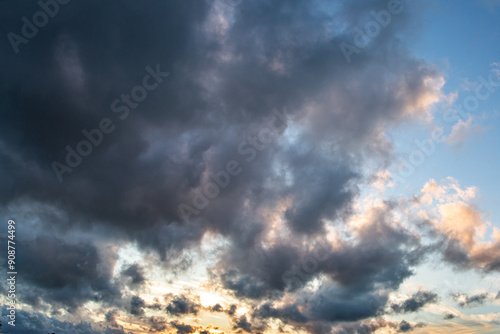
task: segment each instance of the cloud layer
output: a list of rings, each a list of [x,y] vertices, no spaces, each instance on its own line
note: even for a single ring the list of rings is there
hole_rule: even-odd
[[[0,210],[2,216],[27,221],[18,238],[23,241],[18,256],[24,279],[20,301],[31,313],[19,310],[20,334],[41,329],[58,332],[124,334],[123,323],[154,332],[207,333],[216,328],[190,321],[207,313],[225,315],[233,331],[264,332],[274,326],[311,333],[371,333],[383,328],[405,333],[425,325],[407,320],[386,320],[391,315],[407,316],[439,301],[434,291],[421,290],[396,303],[392,297],[430,253],[436,252],[455,267],[498,271],[498,243],[479,242],[480,229],[488,224],[470,201],[474,191],[430,181],[414,200],[388,199],[360,213],[357,206],[364,189],[393,162],[394,151],[385,131],[406,122],[429,120],[432,106],[441,100],[444,78],[436,67],[412,54],[409,45],[423,9],[403,0],[401,8],[360,53],[347,62],[339,44],[356,42],[358,31],[377,19],[371,13],[387,9],[388,0],[346,1],[253,0],[239,3],[223,1],[112,1],[104,3],[94,0],[63,5],[47,26],[15,53],[8,44],[0,52],[9,66],[2,67],[0,130],[0,174]],[[208,269],[209,287],[231,297],[234,304],[213,303],[208,307],[197,294],[162,292],[154,303],[144,295],[155,283],[152,272],[159,270],[176,276],[188,272],[208,240],[215,240],[214,253],[201,261]],[[22,31],[22,17],[39,10],[36,4],[2,3],[1,25],[5,31]],[[120,248],[132,244],[144,258],[121,264]],[[437,210],[403,217],[399,215],[412,205],[421,209],[432,205]],[[81,321],[92,304],[98,311],[93,325]],[[464,306],[480,300],[465,296]],[[76,321],[70,323],[56,320],[64,315]],[[459,194],[453,199],[446,194],[454,188]],[[457,142],[461,129],[449,140]]]

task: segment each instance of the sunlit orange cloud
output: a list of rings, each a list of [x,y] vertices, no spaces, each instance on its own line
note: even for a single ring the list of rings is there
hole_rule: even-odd
[[[434,180],[430,180],[422,189],[421,203],[424,205],[430,205],[431,207],[422,210],[418,213],[420,217],[427,219],[433,222],[435,228],[450,239],[459,241],[462,246],[467,250],[468,256],[472,263],[488,270],[494,268],[491,266],[498,266],[497,260],[500,255],[500,231],[489,222],[485,220],[483,213],[475,206],[474,201],[478,192],[475,187],[462,188],[455,179],[449,178],[438,183]]]
[[[472,249],[476,243],[477,236],[484,236],[486,226],[479,212],[468,204],[458,202],[460,203],[448,203],[439,206],[439,211],[441,215],[441,220],[438,226],[438,228],[446,234],[451,236],[461,241],[468,249]]]

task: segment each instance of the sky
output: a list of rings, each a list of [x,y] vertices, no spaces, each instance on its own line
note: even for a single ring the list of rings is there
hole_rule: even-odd
[[[115,334],[175,333],[180,334],[239,333],[359,334],[378,333],[498,333],[500,329],[500,216],[498,183],[500,128],[500,0],[357,0],[193,0],[97,1],[43,0],[0,2],[1,59],[0,108],[0,235],[4,248],[0,261],[0,333]]]

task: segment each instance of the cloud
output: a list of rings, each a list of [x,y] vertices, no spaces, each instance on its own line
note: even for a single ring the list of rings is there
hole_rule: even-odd
[[[83,241],[75,243],[69,242],[53,237],[40,237],[30,240],[24,240],[23,247],[19,249],[18,257],[19,263],[19,270],[23,270],[26,275],[26,288],[28,297],[32,294],[37,297],[25,300],[35,307],[39,306],[41,301],[49,303],[54,310],[62,308],[74,313],[82,303],[91,300],[107,303],[113,303],[121,298],[120,286],[113,281],[112,276],[115,259],[104,251],[99,251],[95,245]]]
[[[488,295],[487,293],[483,293],[471,295],[469,295],[462,293],[455,293],[451,294],[452,298],[459,302],[459,306],[462,307],[470,307],[477,306],[482,304],[488,299]]]
[[[387,296],[382,293],[343,293],[331,288],[326,288],[319,291],[311,298],[311,312],[315,318],[331,322],[340,321],[355,321],[377,316],[382,314],[387,301]]]
[[[171,295],[167,295],[165,299],[170,299],[170,301],[166,308],[167,312],[175,316],[178,316],[186,314],[198,314],[201,308],[200,302],[198,296],[196,296],[191,300],[190,297],[183,295],[179,295],[175,296]]]
[[[388,330],[390,332],[395,332],[401,333],[406,332],[410,332],[417,328],[425,327],[425,324],[421,323],[411,323],[404,320],[400,322],[394,321],[389,321],[382,318],[378,318],[374,320],[368,320],[359,322],[351,323],[344,323],[335,327],[332,332],[336,334],[366,334],[375,333],[382,329]]]
[[[277,308],[273,307],[271,303],[268,302],[258,307],[253,313],[253,317],[262,318],[273,318],[280,319],[286,321],[292,321],[296,323],[304,323],[309,320],[307,316],[302,313],[299,309],[299,305],[287,305],[281,308]]]
[[[407,299],[398,304],[392,304],[391,307],[394,312],[399,313],[406,313],[419,311],[422,308],[427,304],[432,303],[436,303],[438,300],[438,295],[432,292],[426,291],[418,291],[411,296]]]
[[[144,276],[143,270],[138,264],[135,264],[131,265],[122,271],[122,275],[130,278],[131,279],[130,283],[134,285],[140,285],[145,283],[146,282],[146,278]]]
[[[117,315],[119,314],[118,310],[114,309],[115,310],[110,310],[110,311],[106,313],[105,318],[106,322],[111,323],[109,324],[113,327],[117,327],[119,326],[117,322]]]
[[[3,70],[5,76],[21,78],[20,73],[30,73],[30,83],[16,80],[4,88],[9,100],[3,107],[16,112],[4,114],[2,121],[2,173],[12,176],[3,189],[16,185],[15,197],[11,192],[2,195],[4,205],[25,199],[35,203],[49,201],[52,206],[77,217],[79,224],[103,224],[124,232],[145,246],[150,245],[163,252],[198,244],[206,228],[231,236],[246,217],[242,204],[250,201],[254,209],[274,198],[290,197],[291,203],[284,212],[290,226],[300,233],[320,232],[325,219],[335,219],[347,208],[357,192],[351,183],[357,179],[359,167],[344,159],[347,152],[371,144],[372,134],[382,126],[406,119],[405,108],[425,109],[428,104],[415,101],[428,100],[430,78],[440,78],[440,73],[388,41],[408,25],[409,17],[392,22],[375,46],[400,59],[395,63],[377,53],[367,53],[357,61],[360,66],[347,66],[338,45],[345,37],[334,29],[325,35],[324,24],[341,18],[350,26],[363,9],[345,2],[335,14],[326,15],[318,13],[319,3],[273,2],[241,3],[232,14],[220,14],[220,19],[226,22],[222,39],[206,40],[215,23],[211,21],[214,8],[192,1],[176,4],[158,2],[144,8],[130,2],[105,5],[92,1],[65,7],[66,13],[57,16],[50,34],[39,35],[18,58],[6,53],[13,66]],[[203,225],[181,225],[178,204],[191,198],[191,193],[200,188],[207,175],[220,169],[220,165],[234,158],[242,159],[233,144],[244,140],[252,128],[260,128],[273,109],[289,106],[293,117],[303,119],[302,147],[271,145],[279,154],[273,159],[270,150],[260,153],[260,160],[245,167],[245,175],[229,186],[205,211]],[[74,148],[83,139],[82,130],[94,128],[103,117],[111,118],[117,128],[93,153],[59,185],[49,163],[66,159],[66,144]],[[110,107],[111,102],[139,83],[146,67],[162,62],[160,68],[173,74],[129,116],[133,121],[120,121]],[[68,64],[78,69],[79,90],[67,92],[74,78],[58,74]],[[17,26],[16,17],[23,14],[23,5],[12,5],[11,14],[1,21],[7,27]],[[270,167],[280,161],[293,180],[289,186]],[[340,149],[332,155],[314,149],[318,139]],[[277,73],[268,67],[273,62],[282,63],[285,75]],[[143,24],[132,32],[129,26],[129,14]],[[391,76],[381,76],[380,68],[391,63]],[[273,178],[277,187],[273,191],[263,186]],[[385,6],[385,1],[372,1],[371,7]],[[81,13],[93,13],[90,24]],[[104,13],[114,12],[107,20],[99,20]],[[258,198],[257,191],[266,188],[265,196]],[[221,216],[221,207],[233,208]],[[368,84],[374,78],[382,81],[377,85]],[[402,92],[392,94],[399,87],[408,87]],[[51,224],[65,225],[67,221],[55,221]],[[17,150],[27,144],[32,150]],[[96,35],[94,31],[115,32]],[[164,15],[183,20],[167,20]],[[171,233],[156,233],[161,228]],[[33,60],[33,54],[45,54]],[[25,133],[22,140],[15,133]],[[168,239],[172,233],[179,238]],[[35,189],[44,189],[43,195]]]
[[[303,285],[314,278],[318,279],[318,288],[312,291],[300,286],[290,286],[295,293],[293,302],[288,301],[277,306],[271,303],[264,303],[253,311],[252,318],[262,320],[273,318],[292,324],[298,328],[303,327],[308,328],[312,323],[320,326],[338,322],[357,321],[380,316],[386,313],[389,298],[388,291],[398,288],[404,279],[412,275],[412,269],[425,255],[427,250],[413,234],[395,221],[392,212],[398,206],[394,203],[387,203],[371,210],[363,223],[351,226],[352,234],[349,242],[341,242],[331,248],[323,248],[321,259],[317,256],[320,252],[307,251],[302,257],[314,260],[314,253],[317,259],[314,270],[307,272],[307,267],[299,267],[294,271],[296,276],[283,275],[292,282],[298,281]],[[437,301],[437,295],[427,291],[419,291],[400,304],[392,304],[393,310],[401,313],[417,311],[425,305]],[[281,294],[269,296],[280,301]],[[269,268],[263,265],[259,267]],[[266,291],[262,288],[258,291]]]
[[[222,306],[223,305],[221,305],[218,303],[214,305],[210,308],[211,311],[216,312],[222,312],[224,310]]]
[[[187,334],[194,333],[196,330],[196,328],[190,325],[180,322],[176,320],[176,321],[169,322],[171,326],[176,329],[177,333],[178,334]]]
[[[434,229],[433,237],[439,239],[437,247],[441,249],[444,260],[458,269],[465,269],[476,268],[485,272],[498,271],[500,267],[497,260],[500,253],[500,234],[497,228],[493,227],[491,223],[485,220],[484,214],[474,201],[478,193],[477,188],[471,187],[463,188],[453,177],[439,182],[432,180],[425,185],[419,198],[419,203],[424,205],[417,214],[419,216],[431,224]]]
[[[130,304],[130,314],[138,316],[142,316],[145,313],[143,308],[146,306],[145,301],[141,298],[137,296],[133,296],[131,299]]]
[[[166,330],[167,328],[168,323],[166,319],[161,317],[154,316],[150,318],[149,319],[149,323],[150,327],[149,331],[152,332],[161,332]]]
[[[400,323],[399,327],[398,332],[410,332],[417,328],[420,328],[425,326],[425,324],[423,323],[412,324],[404,320]]]
[[[466,139],[473,135],[480,134],[484,132],[485,128],[481,126],[472,124],[473,118],[469,117],[466,121],[460,120],[454,125],[450,134],[446,140],[447,143],[452,144],[458,149],[460,149],[464,143]]]
[[[245,317],[244,315],[240,317],[235,319],[233,329],[241,329],[249,333],[253,333],[253,327],[251,323],[247,320],[246,315]]]
[[[366,165],[374,176],[386,168],[394,152],[384,132],[405,122],[429,118],[430,109],[442,99],[443,75],[435,66],[415,56],[401,36],[416,31],[425,6],[409,6],[349,65],[338,45],[351,40],[369,12],[387,7],[387,0],[370,0],[365,3],[316,1],[244,1],[238,6],[214,6],[204,1],[155,1],[146,5],[130,1],[104,3],[95,0],[69,4],[17,54],[2,47],[2,58],[11,65],[2,68],[0,131],[0,174],[10,176],[0,181],[0,215],[25,218],[35,229],[19,237],[23,245],[18,255],[26,278],[25,301],[37,309],[48,305],[74,312],[88,301],[123,310],[159,329],[165,325],[162,320],[150,318],[153,312],[137,289],[147,281],[138,263],[122,270],[123,281],[114,277],[118,246],[135,243],[142,253],[156,252],[160,259],[159,268],[174,271],[180,257],[185,269],[190,266],[189,253],[198,251],[207,235],[216,235],[227,245],[214,260],[210,284],[234,295],[236,301],[271,303],[290,297],[281,307],[261,306],[255,317],[285,319],[316,333],[338,321],[361,321],[381,315],[386,307],[390,292],[398,289],[428,253],[419,236],[396,219],[392,202],[370,212],[364,225],[351,224],[356,201],[368,180]],[[166,310],[173,316],[196,315],[201,309],[199,298],[170,294]],[[2,3],[0,24],[5,32],[16,28],[30,6],[19,2]],[[150,69],[169,73],[144,100],[134,99]],[[186,220],[178,209],[182,202],[195,208],[194,200],[209,189],[220,191]],[[116,128],[93,147],[87,132],[97,128],[104,117]],[[221,188],[214,179],[233,161],[238,161],[242,171]],[[477,219],[472,206],[443,207],[444,226],[452,226],[457,213],[467,212]],[[58,181],[51,164],[55,161],[68,166],[74,151],[85,157]],[[476,240],[464,222],[462,234],[439,230],[468,248]],[[198,327],[172,320],[169,324],[179,333],[192,333]],[[261,326],[238,314],[235,325],[244,330]],[[496,268],[486,251],[466,257]],[[83,141],[91,143],[92,154],[81,154]],[[346,237],[334,237],[332,230],[346,228]],[[315,293],[305,290],[312,281],[319,285]],[[280,128],[270,133],[270,123]],[[42,238],[48,230],[55,236]],[[225,311],[234,318],[235,309]],[[117,320],[110,314],[109,323]]]
[[[31,313],[18,309],[16,312],[15,332],[21,334],[27,334],[41,332],[47,332],[81,334],[127,334],[121,329],[113,329],[108,327],[95,329],[90,322],[82,322],[75,324],[71,322],[60,321],[54,318],[49,317],[44,314],[36,312]],[[5,315],[9,313],[6,307],[2,307],[1,310],[3,323],[6,328],[8,319]]]

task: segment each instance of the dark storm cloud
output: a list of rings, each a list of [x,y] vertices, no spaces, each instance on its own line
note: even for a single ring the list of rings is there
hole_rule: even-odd
[[[167,265],[198,245],[207,230],[227,238],[231,244],[214,271],[222,286],[247,299],[278,298],[286,290],[293,292],[321,273],[329,279],[310,299],[310,304],[268,311],[267,315],[301,323],[306,315],[316,329],[331,321],[352,321],[379,315],[388,300],[383,290],[396,289],[425,254],[416,236],[390,223],[382,214],[355,236],[354,241],[326,249],[328,253],[307,276],[301,267],[290,282],[282,276],[301,260],[313,256],[329,225],[342,223],[349,215],[359,191],[357,184],[364,183],[364,162],[370,157],[378,167],[387,165],[392,147],[380,140],[380,130],[411,118],[422,116],[421,103],[438,93],[427,84],[441,75],[431,66],[411,54],[399,37],[412,29],[420,10],[414,8],[397,16],[353,63],[348,65],[338,44],[352,40],[354,28],[361,24],[369,11],[386,8],[387,0],[340,1],[331,9],[328,1],[274,0],[245,1],[233,8],[217,9],[204,1],[91,1],[67,3],[49,24],[15,54],[5,38],[1,56],[8,65],[0,69],[4,81],[0,85],[0,174],[9,176],[0,180],[0,210],[9,212],[22,204],[37,216],[36,204],[49,213],[40,218],[40,226],[56,230],[89,230],[97,225],[115,233],[108,233],[101,238],[137,241],[140,247],[156,250]],[[25,243],[24,271],[33,293],[73,309],[87,300],[119,299],[122,293],[111,281],[113,264],[106,262],[102,273],[95,268],[102,262],[94,245],[64,242],[56,238],[47,244],[37,239]],[[54,161],[66,164],[66,145],[74,150],[85,137],[82,131],[96,129],[103,118],[109,118],[117,129],[103,136],[102,143],[59,183],[50,164]],[[178,210],[179,203],[189,203],[231,159],[241,163],[242,171],[198,214],[183,220]],[[36,3],[4,2],[0,6],[2,32],[21,31],[21,18],[38,10]],[[129,104],[126,95],[142,83],[149,67],[170,73],[139,105]],[[286,105],[288,112],[272,142],[265,145],[255,135],[268,125],[276,107],[281,111]],[[290,237],[270,245],[264,240],[272,225],[269,211],[281,217],[291,232]],[[197,314],[200,303],[178,295],[166,307],[171,314]],[[126,308],[134,315],[142,315],[146,306],[140,296],[133,296]],[[138,284],[144,280],[139,268],[128,268],[123,272]],[[178,333],[191,333],[194,327],[173,321]],[[48,254],[61,260],[50,263]],[[240,317],[240,328],[249,328]],[[299,306],[306,306],[307,312],[298,312]],[[46,271],[57,263],[57,271]],[[46,255],[36,251],[48,248]]]
[[[274,318],[298,328],[303,328],[312,333],[326,333],[337,323],[348,322],[359,323],[356,327],[343,326],[344,333],[371,333],[370,328],[384,327],[389,325],[363,323],[364,319],[375,318],[394,311],[403,313],[417,311],[426,304],[437,301],[437,295],[431,292],[419,291],[400,304],[388,304],[389,292],[397,289],[404,280],[412,275],[414,267],[419,264],[432,249],[421,244],[421,239],[409,229],[397,224],[392,213],[398,206],[396,202],[386,202],[385,205],[371,211],[369,219],[355,230],[348,242],[340,242],[334,246],[324,241],[304,248],[298,240],[291,241],[287,246],[278,244],[265,250],[253,251],[242,258],[234,249],[229,250],[226,259],[228,267],[233,268],[221,274],[220,278],[226,288],[233,291],[235,295],[259,300],[264,296],[278,301],[283,290],[294,292],[295,302],[286,302],[284,306],[276,307],[270,301],[255,308],[252,314],[252,323]],[[302,291],[301,286],[322,274],[330,278],[322,281],[317,291]],[[410,331],[416,326],[405,322],[401,324],[390,323],[393,328],[403,331]],[[271,277],[281,277],[281,284],[273,285]],[[239,265],[240,271],[233,270]]]
[[[404,279],[413,274],[413,267],[420,263],[429,250],[420,243],[420,238],[406,228],[393,224],[391,203],[386,208],[378,210],[373,214],[371,222],[358,231],[356,244],[347,243],[344,247],[332,252],[331,257],[322,263],[322,271],[326,272],[336,281],[346,287],[363,289],[372,287],[376,285],[381,285],[391,289],[396,289]]]
[[[432,292],[428,291],[418,291],[412,295],[412,296],[398,304],[392,304],[391,307],[394,312],[399,313],[404,313],[415,312],[419,310],[427,304],[432,303],[436,303],[438,300],[438,295]]]
[[[295,305],[282,308],[276,308],[268,304],[264,304],[253,312],[252,316],[254,321],[260,319],[272,318],[279,319],[285,324],[293,325],[297,329],[303,329],[311,333],[319,334],[324,333],[347,334],[367,334],[374,333],[381,329],[392,329],[401,332],[408,332],[418,328],[424,327],[425,323],[410,323],[404,320],[400,322],[392,321],[388,321],[382,318],[378,318],[371,320],[360,320],[356,321],[348,320],[343,320],[330,322],[326,322],[322,320],[314,319],[308,319],[297,309]]]
[[[15,334],[51,333],[60,333],[83,334],[128,334],[121,329],[114,329],[110,328],[100,329],[94,329],[89,322],[81,322],[77,324],[69,322],[60,321],[56,319],[47,317],[46,315],[37,312],[31,313],[21,310],[16,310]],[[7,327],[7,322],[3,315],[8,314],[8,310],[3,306],[1,309],[4,328]]]
[[[331,124],[331,128],[314,131],[315,135],[335,143],[364,142],[381,122],[400,118],[401,106],[425,91],[425,78],[436,74],[414,59],[393,63],[396,76],[411,70],[413,74],[405,76],[413,88],[411,97],[379,91],[384,85],[368,85],[366,79],[378,76],[378,64],[386,61],[377,54],[361,56],[357,67],[347,66],[338,45],[343,36],[336,31],[324,35],[324,23],[345,19],[347,24],[354,24],[365,8],[385,8],[385,1],[368,1],[364,9],[345,3],[335,15],[322,13],[318,3],[279,0],[271,3],[261,1],[240,4],[234,11],[234,22],[222,37],[214,11],[206,2],[190,1],[179,2],[157,1],[139,5],[131,1],[102,3],[97,1],[68,4],[17,56],[6,47],[3,53],[11,65],[2,69],[2,75],[10,79],[3,86],[2,141],[2,173],[11,177],[4,181],[0,198],[5,205],[23,197],[35,201],[49,201],[61,209],[86,218],[91,222],[108,223],[123,230],[154,229],[180,220],[176,207],[200,185],[202,172],[211,171],[231,157],[238,157],[231,132],[245,134],[250,127],[259,127],[274,108],[290,105],[297,116],[312,99],[317,99],[314,118],[323,119],[319,125]],[[325,168],[333,162],[316,155],[294,153],[284,153],[284,162],[297,181],[291,186],[253,201],[256,207],[269,197],[277,197],[292,193],[293,205],[286,210],[286,217],[297,231],[309,233],[320,230],[323,218],[334,218],[346,207],[356,191],[347,184],[356,174],[357,167],[342,163],[340,154],[334,169]],[[247,168],[247,172],[215,201],[204,217],[206,225],[224,233],[237,229],[244,198],[258,196],[272,161],[264,151],[260,161]],[[49,163],[64,160],[66,144],[73,147],[84,138],[81,131],[95,128],[102,117],[109,117],[117,127],[91,155],[60,184],[56,183]],[[110,109],[111,102],[142,82],[146,66],[156,66],[173,73],[122,123]],[[16,3],[3,10],[2,26],[6,31],[19,29],[19,18],[37,8]],[[340,91],[338,105],[325,100],[336,89],[342,90],[348,77],[356,89],[345,95]],[[181,248],[198,241],[203,233],[190,233],[188,227],[182,227],[187,230],[175,246]],[[386,37],[406,24],[402,17],[385,30]],[[316,164],[318,172],[303,166],[309,157]],[[229,50],[236,61],[223,61],[222,54]],[[221,217],[219,205],[234,208]],[[283,68],[283,73],[271,67],[274,62]],[[213,156],[225,159],[215,161],[208,158],[209,150]],[[157,132],[161,134],[156,142],[150,137]],[[379,48],[394,48],[381,41]],[[234,198],[233,193],[245,194]],[[220,78],[217,84],[211,81]]]
[[[27,287],[26,302],[30,303],[35,307],[39,306],[41,300],[51,304],[54,309],[58,307],[66,308],[70,311],[76,310],[83,302],[91,300],[110,303],[121,298],[120,287],[112,282],[113,263],[109,261],[100,254],[95,246],[89,243],[69,243],[53,237],[45,237],[32,240],[25,240],[18,253],[19,267],[26,274]],[[19,295],[22,299],[25,294]]]
[[[288,170],[294,170],[293,176],[296,181],[293,188],[287,190],[294,194],[293,201],[290,207],[286,210],[284,215],[293,229],[299,232],[304,233],[324,232],[322,228],[324,219],[335,220],[341,212],[339,208],[346,207],[346,204],[350,203],[355,194],[355,190],[349,187],[348,182],[356,177],[355,173],[346,166],[335,166],[334,161],[329,161],[320,155],[314,150],[303,150],[295,151],[295,147],[293,151],[287,152],[288,159],[284,160],[287,164]],[[340,189],[332,193],[332,189]]]
[[[255,277],[251,276],[243,276],[239,275],[234,271],[230,271],[221,275],[220,279],[223,285],[228,289],[234,291],[236,296],[240,297],[244,297],[254,299],[260,298],[266,295],[269,291],[267,286],[265,282]]]
[[[319,320],[323,320],[331,322],[340,321],[355,321],[381,315],[387,302],[387,296],[382,293],[347,293],[336,289],[332,287],[325,287],[313,295],[311,299],[311,307],[310,311],[313,317]]]
[[[255,299],[266,295],[271,296],[286,289],[296,290],[318,275],[325,274],[351,294],[366,295],[367,299],[375,296],[370,293],[379,289],[397,289],[403,280],[412,275],[414,267],[423,260],[429,249],[421,244],[420,239],[409,230],[394,223],[392,215],[395,204],[387,203],[385,207],[375,210],[366,225],[359,229],[350,241],[333,247],[323,240],[309,248],[302,247],[299,240],[288,239],[289,244],[285,245],[277,244],[264,251],[256,244],[251,252],[243,253],[233,248],[229,249],[223,263],[219,263],[217,270],[222,271],[219,278],[226,288],[233,291],[236,295]],[[381,298],[379,304],[373,304],[374,314],[384,305]]]
[[[25,195],[35,201],[50,198],[51,202],[75,214],[120,225],[124,228],[132,228],[140,220],[154,224],[161,217],[168,221],[175,219],[177,199],[169,199],[172,189],[182,189],[183,176],[174,174],[196,175],[197,162],[190,169],[188,160],[177,164],[165,157],[140,162],[139,157],[149,146],[142,137],[148,132],[139,124],[142,117],[148,123],[180,117],[190,119],[188,114],[199,108],[180,105],[190,100],[174,102],[180,90],[159,88],[141,104],[142,112],[133,120],[124,121],[116,131],[104,139],[104,143],[71,175],[65,175],[66,182],[57,185],[49,175],[54,172],[44,166],[54,160],[64,161],[66,144],[74,147],[83,137],[81,130],[95,128],[102,117],[109,117],[116,122],[117,118],[110,109],[110,102],[141,82],[146,66],[154,66],[161,61],[165,69],[190,53],[188,44],[193,44],[194,23],[203,19],[206,6],[204,2],[152,2],[147,7],[130,1],[105,4],[95,2],[69,4],[51,22],[50,26],[26,46],[27,50],[16,55],[3,51],[14,67],[2,71],[2,75],[9,78],[9,83],[2,87],[7,99],[2,99],[2,106],[11,111],[2,114],[2,144],[10,146],[9,151],[2,149],[2,171],[12,176],[12,180],[5,180],[6,191],[0,197],[5,204]],[[16,4],[7,10],[10,14],[1,19],[3,29],[16,29],[19,25],[18,18],[33,10],[29,6]],[[28,148],[20,150],[24,162],[13,160],[11,154],[21,147]],[[130,28],[129,14],[141,28]],[[84,86],[72,87],[80,78]],[[30,81],[23,84],[22,76],[30,76]],[[186,88],[193,86],[193,82],[185,82]],[[179,79],[184,86],[179,64]],[[98,184],[107,179],[105,188]],[[163,175],[151,176],[161,170]],[[198,66],[193,61],[191,71]],[[172,183],[176,178],[180,181],[177,185]],[[159,183],[156,177],[160,177],[165,180]],[[17,191],[11,191],[15,183]]]
[[[331,249],[327,244],[323,245],[312,245],[312,249],[307,249],[301,246],[300,240],[289,239],[287,244],[278,243],[264,250],[258,239],[252,247],[245,248],[236,246],[230,248],[222,259],[217,268],[220,280],[224,287],[232,291],[238,296],[254,299],[264,296],[269,296],[282,291],[289,285],[295,287],[301,286],[314,276],[310,274],[307,276],[299,276],[292,270],[299,264],[298,259],[309,259],[310,256],[315,256],[319,254],[324,257],[326,253],[331,253]],[[312,273],[315,274],[319,273],[319,271]]]

